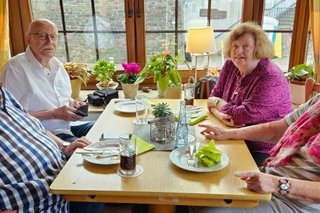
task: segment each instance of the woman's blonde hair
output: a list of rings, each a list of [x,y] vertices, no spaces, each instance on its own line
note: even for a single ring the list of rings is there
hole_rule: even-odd
[[[230,58],[231,56],[230,54],[232,46],[232,42],[238,39],[242,36],[246,34],[250,34],[253,38],[255,42],[254,55],[255,58],[260,59],[267,58],[271,58],[274,54],[274,49],[272,44],[265,33],[259,25],[252,22],[244,22],[234,29],[232,30],[228,36],[225,41],[225,45],[224,52],[225,56]]]

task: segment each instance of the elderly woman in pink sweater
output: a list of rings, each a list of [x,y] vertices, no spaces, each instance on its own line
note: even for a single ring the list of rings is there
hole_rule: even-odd
[[[242,24],[233,30],[231,32],[225,43],[225,54],[230,58],[225,63],[222,69],[217,83],[212,91],[211,96],[208,100],[208,110],[212,113],[226,125],[234,127],[248,126],[254,124],[263,123],[280,119],[292,111],[291,104],[291,100],[288,83],[280,68],[269,59],[273,56],[273,46],[260,26],[249,22]],[[249,149],[258,166],[262,165],[264,159],[268,157],[273,144],[263,143],[253,143],[246,141]]]

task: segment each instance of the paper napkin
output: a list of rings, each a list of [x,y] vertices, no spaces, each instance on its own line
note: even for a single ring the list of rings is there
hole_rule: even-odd
[[[191,125],[195,125],[205,120],[207,120],[205,119],[209,116],[205,115],[201,115],[203,116],[196,117],[191,119],[190,124]]]
[[[207,120],[205,119],[209,116],[205,115],[202,115],[191,119],[189,124],[192,125],[192,126],[197,124],[205,120]],[[177,123],[179,120],[178,116],[174,115],[174,119]]]
[[[143,140],[143,139],[136,135],[132,135],[131,142],[133,143],[136,138],[136,144],[138,153],[136,154],[138,155],[148,151],[156,147],[154,145]]]

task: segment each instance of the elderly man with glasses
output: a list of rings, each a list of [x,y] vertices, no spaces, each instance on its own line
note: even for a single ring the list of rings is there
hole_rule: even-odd
[[[58,30],[54,23],[45,19],[40,19],[32,22],[29,27],[29,31],[25,38],[28,44],[26,52],[17,55],[9,60],[4,69],[3,82],[3,87],[10,91],[30,114],[38,118],[44,126],[47,129],[62,139],[70,142],[75,140],[80,137],[85,136],[92,126],[94,122],[90,122],[76,126],[70,126],[70,121],[77,121],[83,118],[75,113],[79,107],[85,103],[76,101],[71,98],[71,86],[68,74],[65,71],[62,63],[55,57],[58,37]]]

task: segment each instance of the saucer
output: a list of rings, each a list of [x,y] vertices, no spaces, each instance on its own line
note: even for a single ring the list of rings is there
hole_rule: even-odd
[[[134,174],[130,175],[127,175],[122,173],[120,168],[118,168],[117,173],[119,176],[124,177],[130,177],[128,178],[132,177],[136,177],[142,174],[144,170],[143,169],[140,165],[136,165],[136,168]]]

